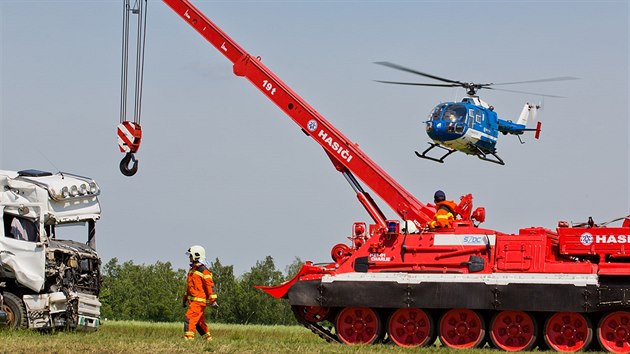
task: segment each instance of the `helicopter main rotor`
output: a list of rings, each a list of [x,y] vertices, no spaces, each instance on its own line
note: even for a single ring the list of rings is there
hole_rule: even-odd
[[[381,61],[374,64],[382,65],[394,69],[433,79],[444,82],[446,84],[438,84],[392,81],[374,80],[382,83],[404,85],[420,86],[443,87],[462,87],[466,89],[469,96],[475,96],[478,90],[483,89],[487,89],[517,93],[532,94],[545,97],[564,98],[560,96],[521,91],[494,88],[490,86],[504,85],[521,84],[540,82],[563,81],[572,80],[576,80],[579,78],[571,77],[558,77],[523,81],[499,83],[488,83],[480,84],[472,82],[463,82],[449,79],[411,69],[391,62]]]

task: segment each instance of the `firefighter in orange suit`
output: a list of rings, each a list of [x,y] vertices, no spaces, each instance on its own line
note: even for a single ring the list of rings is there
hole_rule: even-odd
[[[457,205],[456,203],[450,200],[446,200],[446,196],[444,192],[439,190],[434,193],[434,200],[436,207],[436,213],[433,220],[430,224],[430,228],[452,228],[454,220],[455,220]]]
[[[183,299],[183,307],[189,306],[185,315],[184,328],[184,339],[192,340],[197,330],[204,340],[211,341],[212,337],[205,321],[204,311],[208,303],[214,307],[219,306],[216,302],[216,295],[213,295],[213,281],[212,274],[204,264],[205,258],[205,250],[202,246],[196,245],[190,247],[186,253],[189,257],[191,267],[188,273],[187,280],[187,289]]]

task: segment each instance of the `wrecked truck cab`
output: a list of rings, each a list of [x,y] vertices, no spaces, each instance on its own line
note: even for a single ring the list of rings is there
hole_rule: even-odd
[[[100,190],[94,179],[61,172],[55,174],[37,170],[15,171],[0,171],[0,216],[3,227],[0,237],[0,291],[5,299],[1,309],[6,312],[8,325],[12,327],[25,327],[39,329],[66,329],[95,330],[100,324],[100,302],[98,298],[101,284],[100,259],[96,251],[96,222],[100,217],[101,210],[98,198]]]

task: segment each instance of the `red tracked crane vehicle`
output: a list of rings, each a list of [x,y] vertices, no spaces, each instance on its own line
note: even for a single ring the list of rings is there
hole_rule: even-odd
[[[234,73],[247,79],[299,125],[302,131],[321,145],[337,170],[342,173],[355,191],[359,200],[373,220],[372,224],[355,222],[352,228],[351,245],[339,244],[332,248],[333,262],[321,266],[307,262],[293,279],[281,285],[261,288],[274,297],[288,299],[299,322],[328,341],[336,341],[348,344],[373,343],[389,340],[401,346],[424,346],[432,344],[438,336],[445,346],[464,349],[482,346],[487,340],[492,346],[508,351],[529,350],[540,344],[558,351],[581,351],[596,343],[611,352],[630,352],[630,220],[627,216],[619,228],[591,223],[575,226],[561,222],[555,231],[540,227],[523,228],[515,235],[478,227],[485,217],[483,208],[472,209],[472,195],[461,197],[457,212],[459,216],[451,229],[429,229],[427,225],[433,217],[435,207],[421,203],[388,175],[347,138],[277,77],[256,57],[250,55],[186,0],[163,0],[177,13],[234,64]],[[361,186],[355,176],[382,198],[401,219],[389,221],[370,196]],[[130,137],[134,153],[139,146],[140,132],[138,128]],[[125,165],[136,160],[128,153],[120,168],[128,175],[134,173]]]

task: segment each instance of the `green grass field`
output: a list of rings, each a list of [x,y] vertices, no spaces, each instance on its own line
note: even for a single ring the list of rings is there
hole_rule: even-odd
[[[194,341],[184,341],[181,337],[184,325],[175,323],[159,323],[116,321],[105,321],[96,333],[83,333],[61,332],[45,334],[29,330],[8,330],[0,331],[0,353],[120,353],[278,353],[448,353],[466,353],[471,351],[459,351],[436,346],[425,348],[402,348],[387,344],[351,346],[327,343],[306,329],[298,326],[270,326],[209,324],[214,337],[213,342],[204,342],[197,337]],[[488,349],[480,349],[473,351],[478,354],[502,353],[500,351]]]

